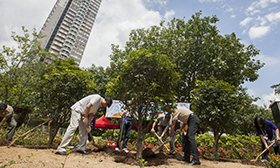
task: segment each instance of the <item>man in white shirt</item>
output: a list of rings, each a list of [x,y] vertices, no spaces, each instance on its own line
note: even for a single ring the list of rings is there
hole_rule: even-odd
[[[65,155],[66,155],[66,148],[72,139],[73,136],[77,128],[79,127],[80,142],[77,148],[77,152],[85,154],[87,154],[86,150],[86,142],[88,138],[88,135],[90,123],[94,116],[97,112],[100,107],[110,107],[112,103],[112,99],[103,98],[99,95],[98,94],[94,94],[83,98],[77,102],[72,106],[71,107],[72,112],[71,115],[70,123],[62,140],[60,144],[57,149],[56,154]]]

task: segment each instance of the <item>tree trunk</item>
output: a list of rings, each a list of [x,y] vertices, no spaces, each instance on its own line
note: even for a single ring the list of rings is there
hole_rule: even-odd
[[[137,153],[136,158],[137,160],[142,159],[142,154],[144,146],[144,141],[145,135],[143,131],[142,124],[142,122],[143,124],[142,119],[139,119],[137,127],[137,133],[138,131],[137,138]]]
[[[219,137],[219,133],[214,131],[214,156],[216,161],[219,157],[218,154],[219,144],[218,144],[220,136]]]
[[[48,148],[51,148],[53,143],[53,141],[59,129],[59,126],[52,126],[51,124],[50,128],[49,137],[48,144]]]

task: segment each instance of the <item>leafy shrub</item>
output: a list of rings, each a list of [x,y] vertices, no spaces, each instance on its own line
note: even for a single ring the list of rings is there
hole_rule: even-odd
[[[271,155],[269,156],[268,167],[271,168],[280,168],[280,156],[278,155]]]
[[[107,130],[101,135],[102,139],[106,140],[110,140],[117,141],[119,130],[118,130],[111,129]]]
[[[16,145],[21,145],[26,147],[39,148],[46,147],[48,143],[48,139],[49,137],[48,133],[42,132],[43,131],[39,128],[38,128],[26,136],[26,137],[18,139],[16,142]],[[21,128],[17,129],[16,134],[14,137],[15,138],[19,135],[21,135],[31,129],[33,128],[31,128],[26,126],[24,127],[19,127]],[[58,146],[62,139],[62,136],[56,136],[54,140],[53,146],[54,148]],[[74,135],[72,140],[71,141],[70,145],[76,145],[78,144],[79,140],[78,136]]]
[[[99,149],[102,150],[106,149],[108,146],[108,145],[107,141],[101,138],[99,138],[95,141],[98,146]]]
[[[255,136],[235,135],[222,135],[219,141],[219,147],[218,151],[219,157],[227,159],[234,159],[249,160],[253,158],[258,155],[259,152],[261,151],[260,146],[260,142],[259,137]],[[212,135],[208,134],[201,134],[196,137],[198,145],[202,151],[202,155],[205,157],[213,158],[214,156],[214,148],[213,150],[214,143],[214,139]]]

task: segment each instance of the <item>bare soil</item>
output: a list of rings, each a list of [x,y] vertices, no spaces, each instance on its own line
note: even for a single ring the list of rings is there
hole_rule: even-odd
[[[121,153],[117,154],[111,151],[95,151],[87,155],[83,155],[75,152],[70,153],[67,157],[54,154],[55,150],[51,149],[32,149],[17,147],[13,147],[9,148],[3,145],[0,149],[0,167],[19,168],[40,168],[44,167],[49,168],[74,168],[78,167],[89,168],[135,168],[140,166],[135,165],[135,162],[131,159],[130,155],[126,155]],[[201,160],[202,164],[199,166],[192,166],[188,165],[183,162],[178,160],[175,158],[165,157],[167,156],[163,154],[162,154],[149,157],[148,160],[156,160],[157,166],[153,165],[148,167],[165,168],[189,168],[193,167],[208,168],[257,168],[262,166],[247,165],[241,163],[221,162],[211,161],[205,160]]]

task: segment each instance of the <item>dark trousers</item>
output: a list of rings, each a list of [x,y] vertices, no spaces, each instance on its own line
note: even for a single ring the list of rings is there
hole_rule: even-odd
[[[120,142],[122,139],[123,136],[123,140],[122,149],[123,149],[127,147],[127,142],[128,142],[131,131],[132,123],[132,119],[129,117],[124,117],[126,118],[122,118],[120,122],[120,129],[117,142],[117,147],[120,148]],[[122,122],[124,122],[123,128],[123,132],[121,129],[122,129]],[[122,133],[124,135],[121,135],[121,131]]]
[[[188,131],[186,135],[183,135],[182,140],[182,145],[184,154],[184,158],[186,162],[190,162],[190,155],[192,155],[193,159],[191,160],[195,161],[199,161],[199,155],[197,147],[197,144],[195,139],[195,135],[198,129],[199,124],[199,120],[197,116],[194,114],[193,114],[189,117],[188,122]]]
[[[14,115],[9,119],[8,118],[7,122],[9,126],[9,130],[7,134],[7,139],[8,141],[12,141],[14,135],[16,130],[17,124],[16,119],[15,121]]]

